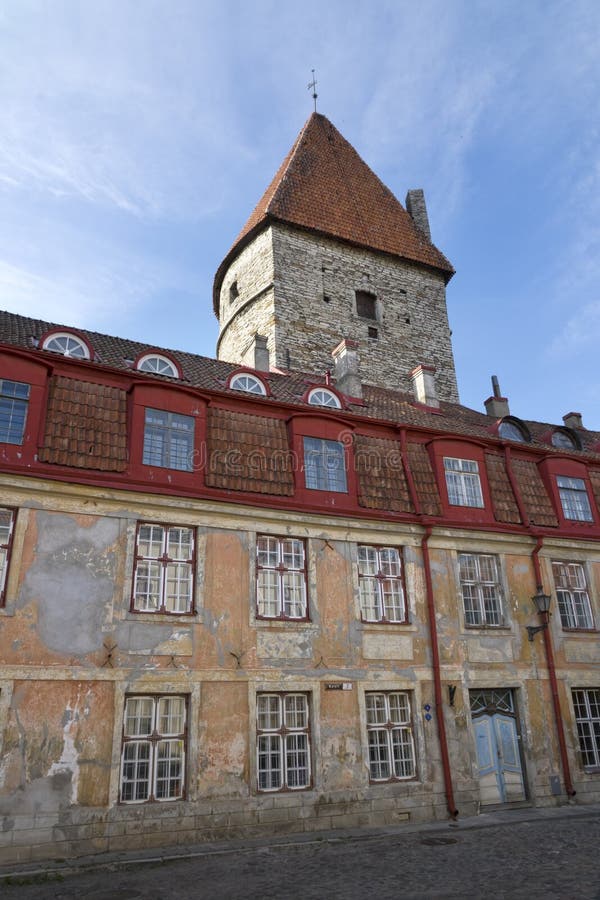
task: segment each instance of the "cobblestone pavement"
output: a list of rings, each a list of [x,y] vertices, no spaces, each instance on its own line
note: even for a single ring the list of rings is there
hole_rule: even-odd
[[[42,883],[22,875],[20,883],[0,883],[0,896],[9,900],[167,900],[284,900],[351,900],[369,898],[375,900],[439,898],[474,898],[518,900],[600,900],[600,813],[583,816],[516,821],[484,827],[441,827],[410,832],[356,834],[337,836],[333,833],[272,846],[261,845],[201,850],[194,857],[160,864],[149,862],[70,875],[58,880],[50,873]]]

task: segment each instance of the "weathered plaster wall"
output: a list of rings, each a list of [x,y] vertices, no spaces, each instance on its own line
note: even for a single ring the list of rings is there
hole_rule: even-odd
[[[436,720],[420,528],[415,526],[280,513],[164,497],[132,504],[124,495],[101,496],[86,488],[62,492],[55,486],[33,498],[17,484],[8,501],[20,509],[17,525],[19,554],[11,566],[7,604],[1,612],[0,727],[1,752],[0,781],[0,862],[160,845],[219,837],[366,825],[445,817],[445,800]],[[542,642],[528,642],[524,626],[535,621],[530,599],[534,589],[530,539],[440,530],[430,541],[446,725],[456,801],[463,814],[477,811],[480,795],[468,690],[490,687],[513,689],[518,703],[528,796],[539,804],[556,802],[549,779],[561,773]],[[123,700],[128,693],[180,693],[189,697],[187,795],[182,802],[121,806],[118,799]],[[196,611],[178,619],[129,612],[137,520],[183,523],[198,527]],[[255,784],[255,708],[257,691],[305,691],[310,701],[313,786],[307,791],[260,795]],[[263,622],[255,617],[255,534],[290,534],[307,540],[310,622]],[[379,784],[369,783],[365,693],[374,690],[407,690],[411,695],[419,776],[414,781]],[[410,618],[408,625],[386,626],[360,622],[356,544],[401,545]],[[565,633],[556,614],[551,622],[569,752],[579,798],[599,799],[597,778],[580,770],[570,696],[571,686],[598,686],[597,637]],[[470,629],[465,626],[457,577],[457,553],[466,550],[496,553],[501,563],[507,620],[502,629]],[[594,545],[583,551],[594,591],[600,582],[600,557]],[[568,558],[575,550],[558,542],[543,552],[542,565],[549,580],[551,558]],[[352,685],[348,691],[330,690],[327,685],[341,680]],[[449,702],[448,685],[457,687],[452,707]],[[93,515],[81,514],[93,502]]]

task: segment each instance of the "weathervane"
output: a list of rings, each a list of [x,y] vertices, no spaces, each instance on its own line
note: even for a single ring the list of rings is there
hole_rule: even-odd
[[[317,82],[315,78],[315,71],[316,70],[312,69],[312,82],[308,84],[307,89],[313,91],[312,95],[314,102],[314,110],[316,114],[317,108],[317,97],[316,88]]]

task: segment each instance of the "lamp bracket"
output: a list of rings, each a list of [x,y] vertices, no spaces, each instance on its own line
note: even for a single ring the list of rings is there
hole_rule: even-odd
[[[529,642],[533,642],[534,637],[537,633],[542,631],[548,628],[548,623],[546,622],[538,626],[525,626],[528,633],[528,638]]]

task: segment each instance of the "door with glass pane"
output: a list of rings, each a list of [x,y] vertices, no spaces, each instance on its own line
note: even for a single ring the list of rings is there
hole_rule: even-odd
[[[506,803],[524,800],[526,795],[521,758],[520,740],[513,691],[509,689],[470,691],[470,702],[476,745],[481,804],[486,805]]]

